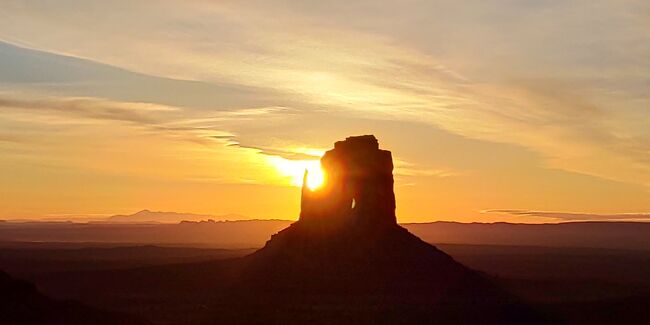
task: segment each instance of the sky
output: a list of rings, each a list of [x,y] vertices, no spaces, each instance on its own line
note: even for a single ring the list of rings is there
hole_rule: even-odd
[[[126,214],[144,209],[217,215],[238,213],[249,218],[296,219],[299,213],[300,181],[304,168],[317,166],[318,156],[349,135],[374,134],[382,147],[394,153],[398,221],[522,222],[527,223],[584,220],[650,220],[650,3],[643,0],[339,1],[77,0],[0,1],[0,219]]]

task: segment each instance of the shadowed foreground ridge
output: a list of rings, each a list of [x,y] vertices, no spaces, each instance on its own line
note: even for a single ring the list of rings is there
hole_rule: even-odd
[[[463,266],[435,247],[424,242],[396,223],[391,152],[379,149],[375,136],[365,135],[340,141],[322,157],[321,164],[326,174],[326,184],[315,192],[303,187],[300,219],[271,238],[263,248],[245,258],[244,270],[233,291],[233,304],[246,307],[244,313],[240,307],[219,315],[219,320],[227,322],[296,323],[431,323],[532,324],[545,322],[529,309],[501,290],[484,276]]]
[[[125,325],[136,324],[149,324],[139,319],[128,315],[98,310],[76,302],[55,300],[41,294],[34,285],[28,282],[13,278],[0,270],[0,324],[19,324],[23,325],[34,324],[71,325],[80,324],[121,324]]]

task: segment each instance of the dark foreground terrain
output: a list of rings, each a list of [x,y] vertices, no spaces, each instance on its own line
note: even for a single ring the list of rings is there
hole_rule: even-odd
[[[31,280],[46,295],[59,299],[75,299],[96,308],[128,312],[160,324],[199,322],[210,317],[210,304],[219,304],[218,293],[223,287],[229,274],[224,270],[234,257],[246,255],[253,250],[231,250],[178,247],[43,243],[14,243],[0,244],[0,268],[19,278]],[[650,251],[585,248],[558,248],[519,246],[438,244],[437,247],[465,265],[493,276],[506,288],[539,309],[575,324],[646,324],[650,319]],[[179,278],[186,279],[177,284]]]
[[[106,311],[91,307],[75,301],[62,301],[50,298],[39,292],[34,285],[26,281],[14,278],[4,272],[0,272],[0,324],[51,324],[55,325],[110,324],[148,324],[145,320],[135,316],[122,313]]]

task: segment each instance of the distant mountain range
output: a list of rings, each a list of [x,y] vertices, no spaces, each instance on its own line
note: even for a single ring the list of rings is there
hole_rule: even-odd
[[[0,220],[0,223],[5,222],[61,222],[92,223],[104,222],[113,223],[129,223],[152,224],[171,223],[169,224],[179,223],[185,221],[205,221],[214,220],[218,221],[233,220],[245,220],[251,218],[238,214],[232,214],[214,215],[187,213],[159,211],[153,211],[145,209],[132,214],[107,216],[97,215],[70,215],[52,216],[34,219],[14,219]]]
[[[151,220],[151,216],[168,216],[166,220],[186,220],[200,216],[177,213],[149,212],[145,210],[130,216],[114,216],[102,222],[84,223],[58,222],[0,222],[0,241],[41,242],[64,242],[156,244],[230,248],[251,248],[263,246],[270,236],[294,222],[290,220],[259,220],[159,222],[163,218]],[[572,222],[553,224],[470,223],[444,222],[401,224],[415,235],[430,243],[564,247],[582,247],[628,249],[650,249],[650,223],[636,222]]]
[[[179,223],[183,221],[197,221],[220,220],[241,220],[246,218],[242,215],[234,214],[221,215],[217,216],[200,214],[184,213],[173,212],[151,211],[146,209],[130,215],[115,215],[104,219],[109,222],[120,223]]]

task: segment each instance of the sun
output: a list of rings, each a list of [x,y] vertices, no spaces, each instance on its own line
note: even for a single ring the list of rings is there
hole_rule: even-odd
[[[316,168],[306,169],[308,173],[306,181],[306,184],[305,184],[307,188],[313,191],[321,187],[324,183],[325,179],[325,175],[320,165]]]
[[[277,158],[272,160],[274,166],[281,175],[288,178],[291,184],[298,187],[302,187],[305,169],[308,173],[305,186],[309,189],[313,191],[323,186],[326,177],[321,167],[319,160],[294,160],[281,158]]]

